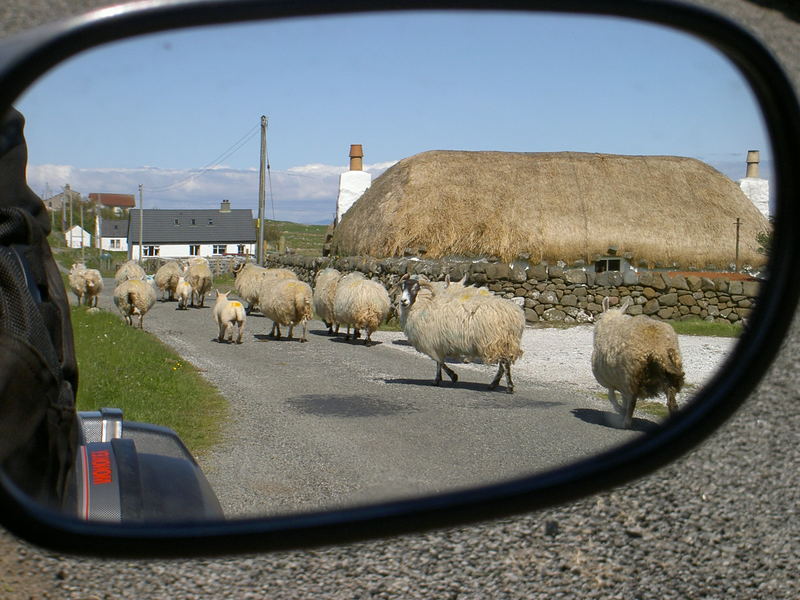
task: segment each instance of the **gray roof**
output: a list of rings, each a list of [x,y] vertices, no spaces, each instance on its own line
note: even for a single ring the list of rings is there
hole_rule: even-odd
[[[101,219],[100,228],[100,235],[104,238],[127,238],[128,228],[128,220],[114,219]]]
[[[143,243],[152,244],[187,243],[255,243],[256,239],[255,223],[250,209],[233,209],[227,212],[223,212],[217,209],[178,210],[143,209]],[[132,209],[129,214],[129,232],[128,239],[138,243],[139,235],[140,209]]]

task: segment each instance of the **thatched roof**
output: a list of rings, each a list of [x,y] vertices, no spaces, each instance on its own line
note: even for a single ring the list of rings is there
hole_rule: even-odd
[[[430,151],[404,159],[383,173],[344,216],[336,228],[332,242],[334,255],[401,256],[407,248],[425,247],[428,257],[494,255],[508,261],[527,253],[532,261],[593,261],[614,246],[619,256],[629,254],[635,264],[689,267],[724,266],[735,261],[735,219],[740,218],[740,264],[763,265],[766,258],[757,252],[756,234],[769,228],[767,221],[733,181],[699,160],[670,156],[630,156],[565,152],[557,153],[531,153]]]

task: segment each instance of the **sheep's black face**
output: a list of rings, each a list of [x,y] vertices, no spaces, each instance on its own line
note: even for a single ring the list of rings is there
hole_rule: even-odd
[[[401,282],[401,293],[400,304],[405,307],[411,306],[415,301],[420,288],[419,282],[414,279],[406,279]]]

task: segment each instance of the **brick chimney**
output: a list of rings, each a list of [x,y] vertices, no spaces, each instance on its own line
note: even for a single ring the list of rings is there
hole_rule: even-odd
[[[363,171],[363,149],[361,144],[352,144],[350,147],[350,151],[349,155],[350,159],[350,171]]]

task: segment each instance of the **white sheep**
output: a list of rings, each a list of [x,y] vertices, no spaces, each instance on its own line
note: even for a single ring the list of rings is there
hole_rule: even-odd
[[[234,288],[239,296],[244,301],[248,304],[246,312],[249,315],[258,304],[258,291],[261,286],[263,277],[272,277],[278,279],[297,279],[297,275],[290,270],[281,268],[269,268],[261,267],[252,263],[243,263],[234,267],[233,271],[235,279],[234,284]]]
[[[359,338],[361,328],[366,330],[365,345],[369,345],[371,341],[371,335],[388,316],[391,308],[391,302],[388,292],[381,283],[366,278],[362,273],[355,271],[342,277],[337,284],[334,296],[333,311],[333,321],[339,325],[347,325],[347,331],[345,339],[349,339],[351,325],[354,330],[354,338]]]
[[[184,310],[187,309],[191,299],[192,293],[191,285],[185,280],[184,276],[180,276],[176,285],[175,296],[178,302],[178,309]]]
[[[430,357],[436,362],[437,368],[434,385],[441,385],[443,369],[455,384],[458,380],[457,374],[444,363],[447,358],[465,361],[479,360],[486,364],[499,364],[497,373],[488,388],[495,389],[504,373],[506,374],[506,393],[513,393],[514,387],[511,375],[511,365],[522,355],[521,340],[525,324],[524,312],[516,303],[499,297],[482,288],[469,288],[460,283],[447,286],[409,278],[406,274],[400,282],[399,316],[405,334],[414,348]]]
[[[177,261],[168,261],[158,269],[155,275],[155,283],[162,292],[162,301],[166,295],[168,300],[174,300],[178,280],[182,274],[182,269]]]
[[[143,328],[143,317],[155,303],[156,299],[156,293],[154,287],[145,280],[133,279],[123,281],[114,289],[114,303],[120,311],[128,324],[133,326],[133,315],[139,315],[139,328]]]
[[[97,307],[99,294],[102,292],[104,285],[102,275],[98,269],[85,269],[83,275],[85,283],[85,289],[86,305],[90,307]]]
[[[126,280],[143,280],[146,278],[146,274],[143,268],[135,261],[131,260],[123,264],[117,271],[115,275],[115,284],[118,285]]]
[[[81,305],[86,294],[86,281],[84,275],[86,268],[83,263],[74,263],[71,268],[68,275],[68,283],[71,290],[76,296],[77,300],[77,305]]]
[[[313,308],[318,317],[323,320],[328,329],[328,334],[338,334],[339,325],[334,318],[334,300],[337,286],[343,274],[335,268],[325,268],[316,275],[313,296]]]
[[[244,305],[240,302],[236,300],[228,300],[227,296],[229,292],[222,293],[217,290],[216,300],[213,309],[213,317],[218,327],[218,341],[222,343],[227,335],[228,342],[232,341],[234,326],[238,327],[238,331],[236,343],[241,345],[246,319]]]
[[[288,338],[292,338],[294,326],[302,324],[302,334],[299,342],[307,342],[307,323],[312,317],[312,291],[309,285],[297,279],[279,279],[272,278],[263,280],[258,294],[259,300],[259,307],[263,315],[273,321],[273,326],[269,336],[281,337],[280,325],[289,325]]]
[[[633,316],[623,314],[632,301],[629,297],[619,309],[609,309],[610,300],[607,296],[602,303],[604,310],[595,323],[592,362],[592,371],[597,381],[608,390],[609,399],[615,410],[623,416],[623,427],[630,428],[637,400],[654,397],[663,392],[667,398],[667,405],[671,415],[677,411],[676,395],[684,384],[684,373],[677,335],[671,326],[643,315]],[[622,406],[616,401],[616,391],[622,394]]]
[[[207,260],[201,257],[195,257],[190,259],[187,273],[185,277],[192,289],[191,298],[191,307],[196,306],[195,301],[195,295],[199,300],[199,307],[203,308],[205,295],[210,291],[213,284],[213,280],[210,268]]]

